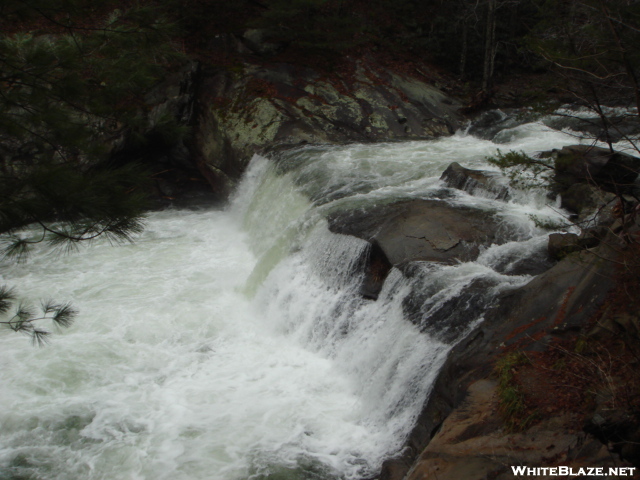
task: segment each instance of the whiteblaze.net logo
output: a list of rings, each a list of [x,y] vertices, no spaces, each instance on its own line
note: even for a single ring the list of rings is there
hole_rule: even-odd
[[[637,467],[611,467],[607,468],[601,467],[596,467],[576,468],[564,466],[552,467],[537,467],[511,466],[514,476],[606,476],[633,476]]]

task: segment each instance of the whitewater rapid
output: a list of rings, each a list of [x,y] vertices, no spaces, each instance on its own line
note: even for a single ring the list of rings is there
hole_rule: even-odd
[[[458,338],[482,320],[482,313],[495,295],[528,282],[531,277],[510,272],[521,257],[543,253],[548,232],[539,228],[536,219],[563,223],[562,211],[541,192],[526,192],[507,203],[444,188],[438,177],[452,160],[470,168],[492,169],[484,159],[500,148],[533,152],[576,142],[573,137],[532,122],[502,133],[499,141],[481,140],[462,133],[434,141],[301,148],[270,160],[256,155],[229,207],[161,211],[148,214],[145,231],[134,244],[113,246],[103,240],[70,255],[58,255],[38,246],[27,264],[2,263],[2,280],[35,303],[44,298],[71,302],[81,312],[72,328],[57,332],[47,348],[32,348],[25,338],[8,331],[0,331],[0,479],[32,478],[45,480],[94,479],[196,480],[289,479],[357,479],[376,474],[383,460],[401,450],[452,343],[421,324],[479,279],[488,284],[484,297],[459,313],[466,321],[457,332]],[[457,205],[472,205],[496,215],[512,231],[513,240],[486,248],[475,262],[452,265],[417,264],[411,277],[393,268],[376,302],[358,296],[367,241],[328,232],[326,216],[332,213],[411,198],[440,199]],[[407,300],[420,298],[419,319],[406,319]]]

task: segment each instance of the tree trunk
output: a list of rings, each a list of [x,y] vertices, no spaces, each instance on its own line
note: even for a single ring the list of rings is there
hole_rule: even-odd
[[[495,51],[495,22],[496,0],[488,0],[487,5],[487,12],[485,34],[484,63],[482,84],[482,88],[484,91],[488,91],[491,85],[493,70]]]
[[[464,80],[466,73],[466,66],[468,50],[468,20],[466,17],[463,22],[461,54],[460,56],[459,75],[460,80]]]

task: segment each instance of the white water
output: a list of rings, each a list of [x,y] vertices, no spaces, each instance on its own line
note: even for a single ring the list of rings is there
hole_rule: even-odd
[[[523,256],[544,250],[546,235],[530,218],[559,219],[556,207],[545,203],[544,195],[527,194],[508,204],[443,188],[437,178],[452,160],[471,168],[488,168],[483,158],[501,148],[532,152],[575,142],[572,137],[529,123],[505,133],[513,136],[501,145],[461,135],[435,141],[302,149],[275,163],[256,157],[231,206],[224,210],[172,210],[150,214],[145,231],[134,245],[114,246],[99,242],[70,256],[54,256],[42,247],[26,265],[2,264],[2,279],[32,299],[71,300],[81,313],[74,326],[56,334],[50,347],[33,349],[24,338],[7,331],[0,332],[0,479],[105,479],[237,480],[251,478],[359,478],[376,473],[382,461],[402,448],[450,345],[482,318],[482,312],[497,292],[525,283],[529,276],[507,275]],[[478,206],[499,216],[514,241],[487,248],[476,262],[449,266],[418,263],[407,276],[393,269],[376,303],[359,298],[360,260],[367,250],[366,241],[328,233],[324,217],[327,213],[406,198],[441,198],[449,203]],[[481,284],[481,293],[463,296]]]

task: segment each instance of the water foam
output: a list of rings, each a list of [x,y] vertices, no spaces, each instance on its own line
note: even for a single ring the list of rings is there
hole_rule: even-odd
[[[32,299],[72,300],[82,313],[74,327],[58,334],[47,349],[31,349],[22,338],[4,331],[0,336],[2,362],[0,399],[6,408],[0,413],[0,478],[79,479],[204,479],[237,480],[249,478],[361,478],[375,473],[385,458],[401,450],[450,346],[482,319],[482,311],[499,291],[523,284],[531,277],[509,274],[519,253],[539,248],[542,232],[528,214],[554,216],[552,208],[528,197],[507,203],[448,190],[437,179],[454,159],[469,168],[489,168],[483,158],[495,152],[497,144],[460,134],[431,142],[303,148],[275,160],[255,157],[228,210],[155,212],[148,216],[147,229],[134,245],[111,246],[101,241],[71,256],[55,257],[41,247],[27,265],[3,264],[3,277]],[[324,214],[410,198],[439,198],[454,204],[472,204],[502,217],[508,234],[531,243],[523,247],[516,241],[486,249],[477,262],[457,265],[414,264],[409,270],[392,269],[376,303],[357,295],[369,244],[361,240],[328,232]],[[533,125],[508,141],[513,149],[545,149],[562,138]]]

